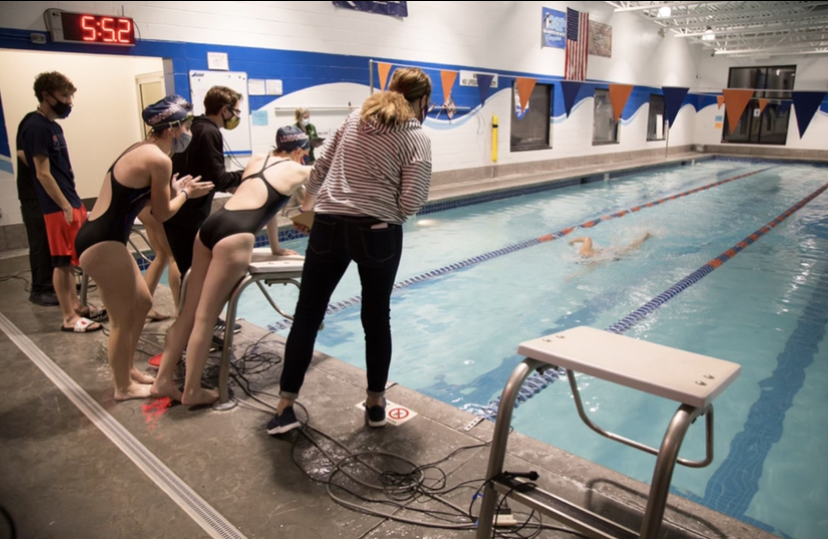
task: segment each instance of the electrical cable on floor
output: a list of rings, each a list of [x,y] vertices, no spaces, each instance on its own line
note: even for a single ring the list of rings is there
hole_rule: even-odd
[[[24,270],[12,275],[0,277],[0,283],[9,281],[14,280],[20,280],[24,282],[25,286],[24,288],[26,292],[31,292],[31,284],[29,280],[21,276],[26,273],[30,273],[30,270]]]
[[[353,511],[401,523],[428,528],[450,530],[475,530],[477,517],[473,512],[474,501],[485,486],[484,479],[466,481],[453,486],[448,486],[448,474],[439,466],[462,452],[487,447],[489,442],[459,448],[435,462],[419,465],[400,455],[382,451],[369,451],[355,452],[331,436],[309,425],[310,414],[300,402],[293,405],[306,417],[292,443],[291,460],[303,474],[312,481],[325,485],[328,494],[332,501]],[[239,404],[251,410],[270,415],[276,412],[276,407],[262,397],[278,399],[278,395],[251,388],[250,376],[261,374],[282,361],[275,352],[259,352],[259,344],[272,333],[268,333],[247,347],[240,358],[231,362],[231,378],[255,404],[239,400]],[[536,538],[544,531],[562,531],[577,537],[587,537],[565,528],[545,525],[533,510],[531,514],[513,513],[524,518],[514,526],[494,529],[495,538]],[[300,441],[306,441],[321,455],[323,464],[314,465],[312,469],[300,462],[297,454]],[[444,497],[464,489],[477,490],[467,511]],[[378,459],[397,461],[394,469],[380,469],[373,463]],[[413,505],[430,502],[439,504],[444,509],[424,509]],[[376,504],[389,508],[389,512],[372,509],[361,504]],[[380,493],[378,497],[363,492],[357,492],[355,488]],[[375,483],[362,479],[369,473],[376,477]],[[406,518],[398,512],[412,513],[420,518]]]
[[[7,525],[10,533],[9,539],[17,539],[17,532],[15,524],[13,519],[10,513],[2,506],[0,506],[0,514]]]

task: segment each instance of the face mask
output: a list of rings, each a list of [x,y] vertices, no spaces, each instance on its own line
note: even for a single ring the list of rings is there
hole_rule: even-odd
[[[304,127],[308,126],[310,123],[309,119],[304,119],[301,121],[301,125]]]
[[[423,124],[427,116],[428,110],[427,101],[423,102],[421,102],[421,108],[420,113],[418,119],[421,125],[422,124]]]
[[[236,128],[240,123],[240,118],[234,114],[233,114],[230,119],[228,119],[224,121],[225,126],[224,124],[225,129],[230,130],[232,130]]]
[[[173,153],[181,153],[185,152],[190,143],[192,139],[191,135],[187,133],[181,133],[181,137],[173,139]]]
[[[57,114],[58,118],[63,119],[67,118],[71,112],[72,106],[62,102],[53,96],[56,102],[54,105],[50,104],[53,111]]]

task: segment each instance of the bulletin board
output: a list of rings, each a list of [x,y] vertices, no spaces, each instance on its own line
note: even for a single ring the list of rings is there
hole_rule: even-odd
[[[189,71],[191,98],[195,115],[204,114],[204,98],[208,90],[214,86],[226,86],[242,94],[242,99],[237,106],[241,110],[240,123],[234,130],[221,129],[225,144],[224,151],[225,155],[239,155],[252,153],[250,125],[250,116],[247,77],[247,73],[241,72],[213,71]]]

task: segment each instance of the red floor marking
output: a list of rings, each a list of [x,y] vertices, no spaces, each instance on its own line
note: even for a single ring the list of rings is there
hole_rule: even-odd
[[[164,398],[153,399],[151,403],[142,405],[142,411],[146,422],[150,429],[154,431],[157,426],[158,421],[172,404],[170,397],[162,397]]]

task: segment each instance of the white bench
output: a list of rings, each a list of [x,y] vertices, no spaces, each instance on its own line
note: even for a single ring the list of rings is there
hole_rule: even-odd
[[[661,525],[675,462],[690,467],[705,467],[713,460],[713,402],[740,374],[740,365],[733,363],[587,327],[577,327],[572,329],[522,343],[517,352],[527,358],[514,369],[505,387],[500,402],[491,449],[477,533],[479,539],[491,537],[498,493],[511,498],[565,524],[588,536],[603,539],[656,539]],[[588,426],[603,436],[658,456],[640,534],[510,475],[503,475],[503,466],[515,400],[524,381],[535,370],[542,371],[551,367],[561,367],[566,371],[579,415]],[[660,448],[656,449],[605,431],[593,423],[586,415],[573,372],[579,372],[681,403],[668,427]],[[702,461],[690,461],[678,458],[679,449],[689,425],[700,415],[706,415],[706,458]]]

